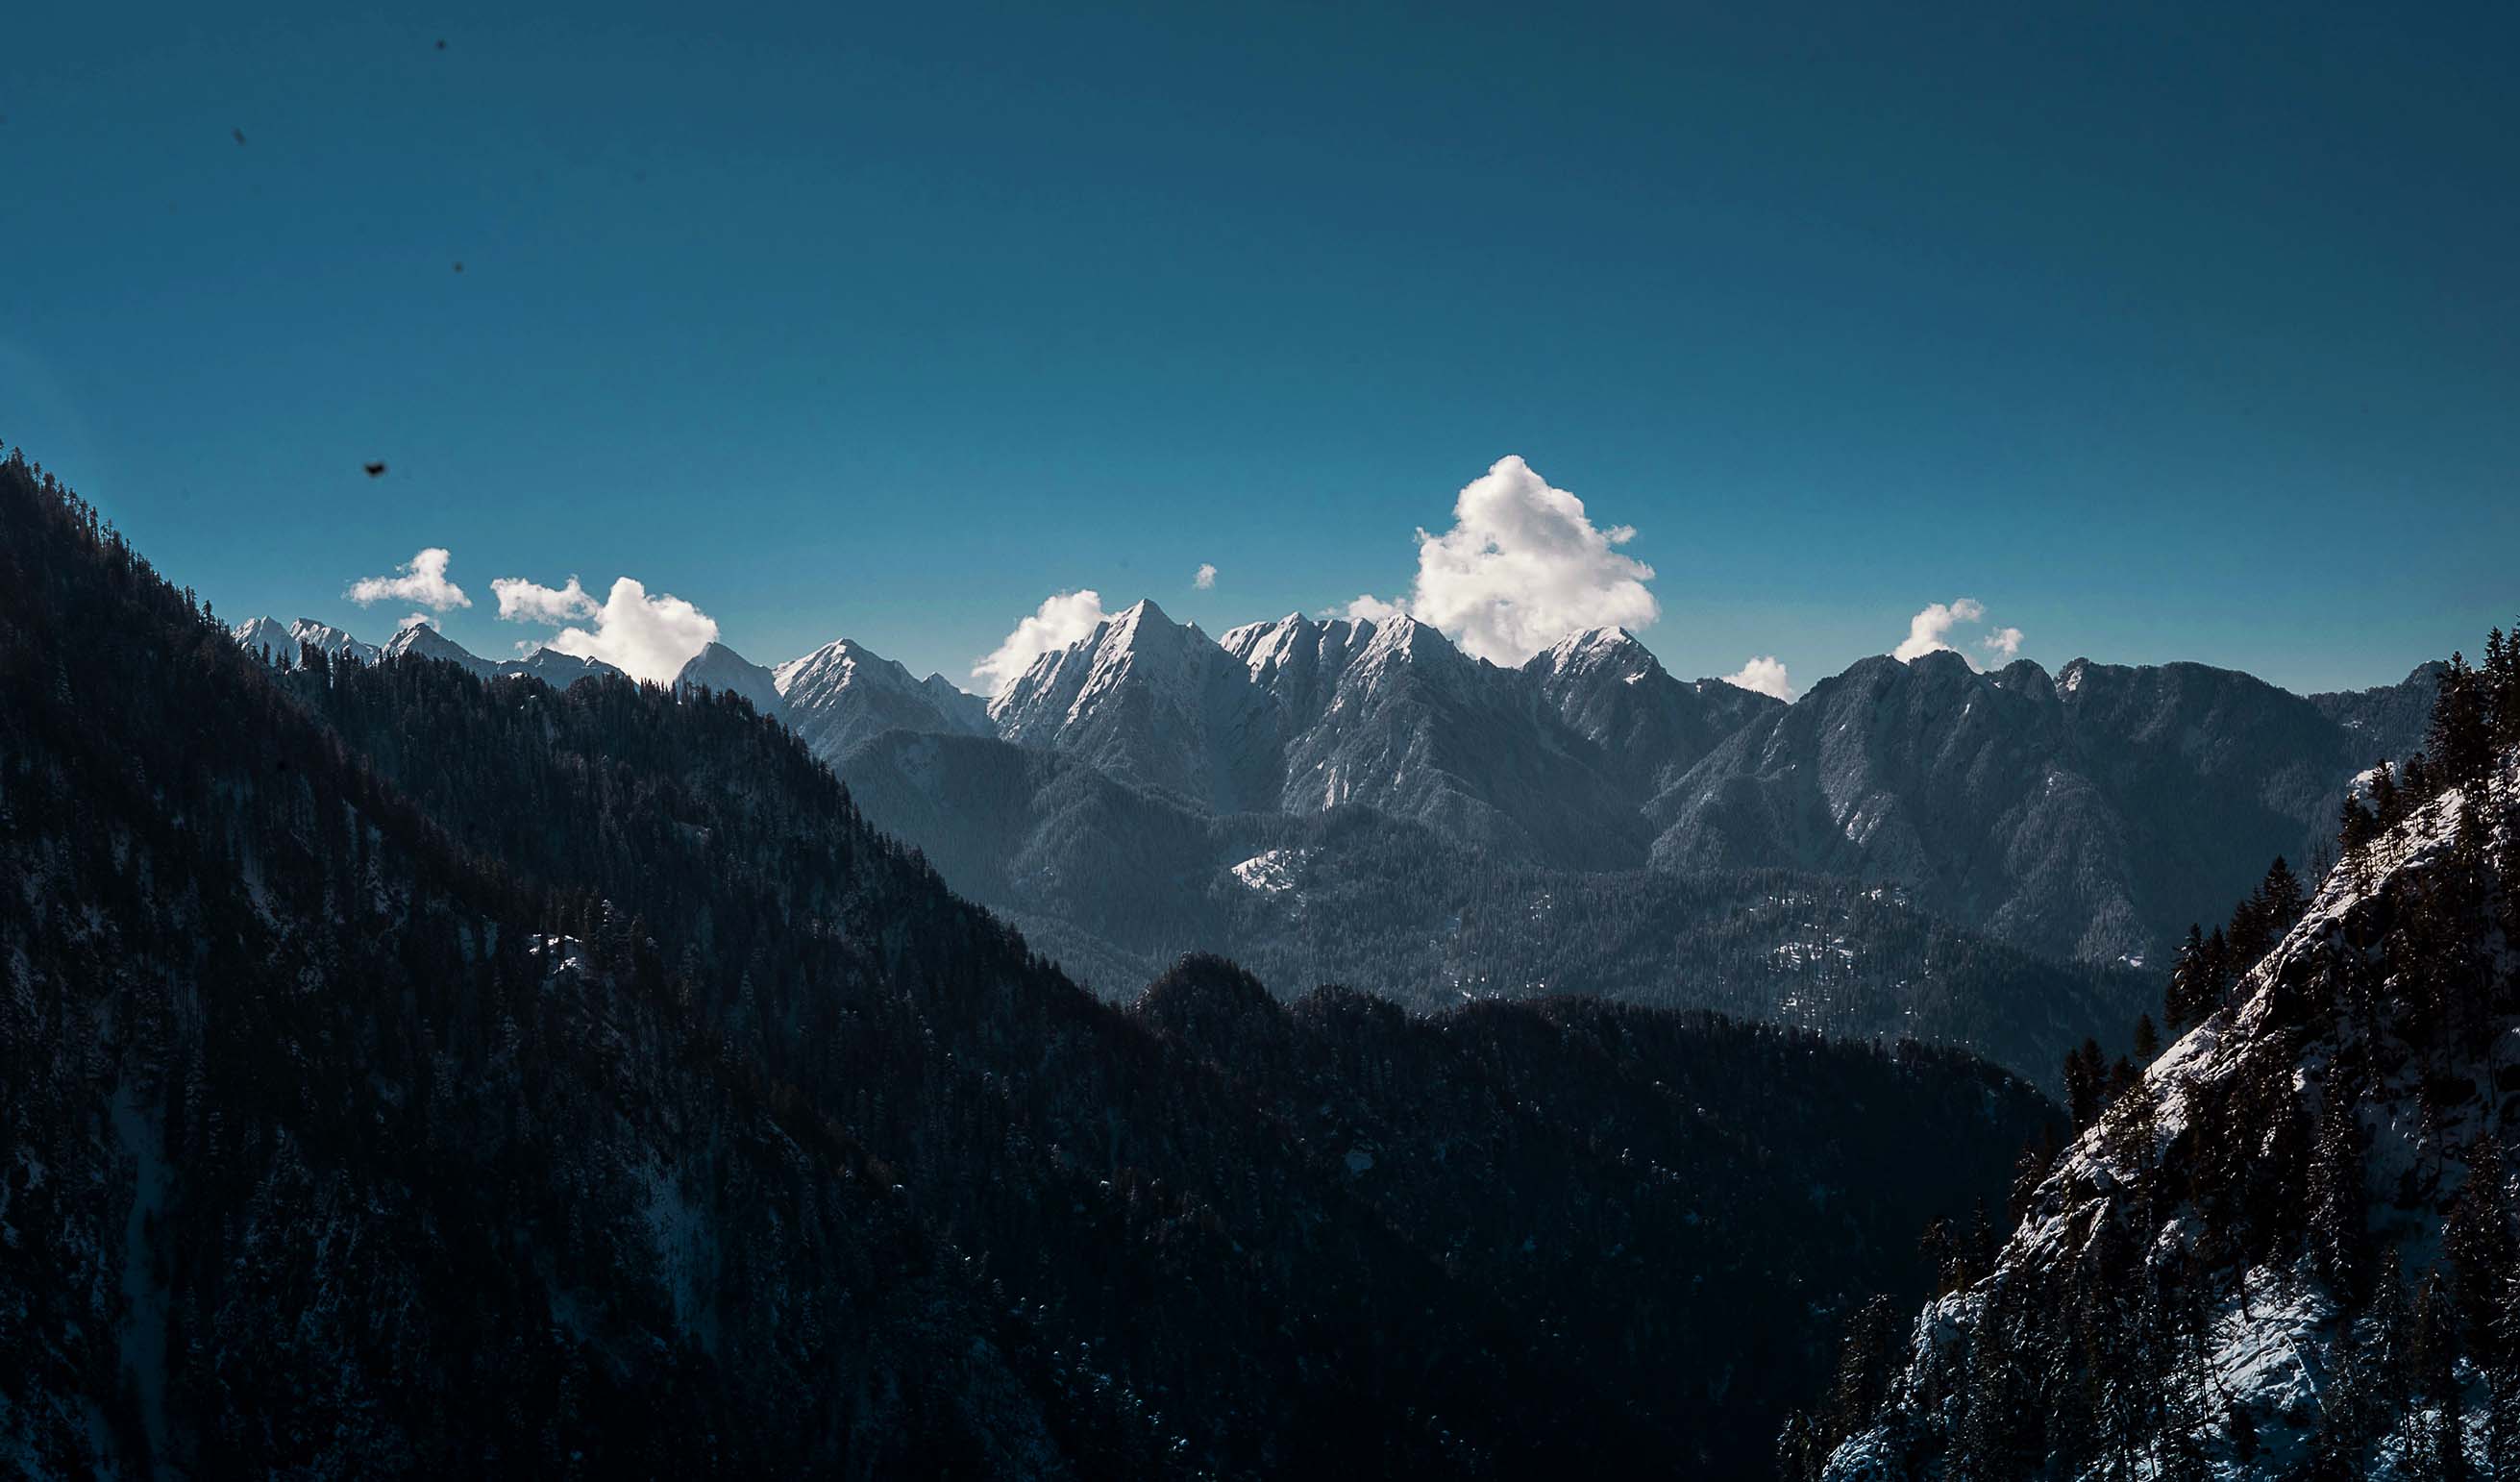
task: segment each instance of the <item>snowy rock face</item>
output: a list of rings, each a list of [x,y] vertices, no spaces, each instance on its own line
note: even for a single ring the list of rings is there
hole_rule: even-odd
[[[1267,795],[1275,720],[1241,665],[1194,625],[1176,625],[1151,601],[1144,601],[1107,619],[1075,646],[1044,654],[989,705],[989,715],[1004,740],[1075,754],[1116,778],[1226,812],[1253,806]]]
[[[1436,630],[1405,616],[1378,623],[1287,616],[1232,629],[1216,642],[1141,603],[1072,649],[1045,655],[991,707],[1002,738],[1077,756],[1112,775],[1218,809],[1311,815],[1345,806],[1370,807],[1511,857],[1598,868],[1642,865],[1645,838],[1622,776],[1657,765],[1629,759],[1701,744],[1716,723],[1701,716],[1743,713],[1775,702],[1722,686],[1738,703],[1672,682],[1631,637],[1616,635],[1650,670],[1650,686],[1595,661],[1553,676],[1499,668],[1462,653]],[[1639,705],[1686,712],[1693,724],[1624,720]],[[1570,715],[1608,714],[1590,734],[1569,725]]]
[[[1832,1482],[1928,1476],[2426,1477],[2503,1474],[2520,1460],[2520,1339],[2511,1329],[2515,1262],[2510,1151],[2520,1100],[2520,956],[2514,948],[2520,757],[2506,756],[2489,786],[2446,792],[2340,861],[2298,924],[2235,986],[2228,1003],[2170,1047],[2017,1201],[2019,1224],[1988,1265],[1926,1309],[1877,1386],[1850,1362],[1841,1386],[1881,1396],[1860,1418],[1788,1429],[1788,1444],[1827,1457],[1815,1470]]]
[[[1674,679],[1635,637],[1619,627],[1575,634],[1526,662],[1521,672],[1569,728],[1600,750],[1615,781],[1633,794],[1649,798],[1754,717],[1784,708],[1782,702],[1715,679],[1687,683]]]

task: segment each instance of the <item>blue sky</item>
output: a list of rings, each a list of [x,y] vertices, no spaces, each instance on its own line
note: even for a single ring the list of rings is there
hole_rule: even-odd
[[[2385,682],[2519,610],[2520,107],[2503,71],[2520,31],[2508,9],[2111,6],[1637,8],[1065,8],[435,7],[379,20],[332,6],[35,7],[0,52],[0,435],[64,475],[224,614],[317,615],[382,638],[400,611],[346,603],[344,586],[438,546],[474,603],[442,626],[485,653],[540,631],[495,620],[490,579],[633,578],[703,607],[734,646],[767,662],[842,634],[957,678],[1052,592],[1091,587],[1113,608],[1143,594],[1206,626],[1411,593],[1418,528],[1447,529],[1458,490],[1515,454],[1654,568],[1649,643],[1681,673],[1722,673],[1773,653],[1806,684],[1901,640],[1923,605],[1969,596],[2040,661],[2207,659],[2305,689]]]

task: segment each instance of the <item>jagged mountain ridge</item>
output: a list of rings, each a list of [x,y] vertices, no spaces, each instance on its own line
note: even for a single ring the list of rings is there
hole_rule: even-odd
[[[2089,961],[2157,962],[2201,902],[2238,898],[2272,856],[2312,857],[2358,772],[2414,749],[2421,730],[2346,729],[2316,703],[2235,672],[2183,663],[2138,669],[2075,660],[2052,678],[2027,659],[1982,674],[1956,653],[1938,651],[1910,662],[1875,656],[1819,684],[1791,707],[1754,717],[1649,803],[1656,865],[1686,872],[1759,864],[1907,882],[1926,906],[2042,955]],[[2430,696],[2429,667],[2399,688]]]
[[[242,650],[288,668],[300,663],[303,650],[310,648],[328,656],[371,664],[410,655],[452,663],[480,678],[530,676],[561,689],[589,678],[622,675],[615,665],[540,647],[521,658],[496,661],[477,656],[425,622],[408,623],[382,647],[365,644],[344,631],[303,617],[285,628],[267,615],[236,625],[229,633]]]

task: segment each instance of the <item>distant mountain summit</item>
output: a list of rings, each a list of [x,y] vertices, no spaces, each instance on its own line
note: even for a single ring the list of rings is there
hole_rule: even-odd
[[[934,675],[921,682],[899,663],[877,655],[852,640],[843,639],[767,671],[778,703],[763,707],[782,717],[817,754],[835,760],[872,736],[895,729],[943,734],[981,734],[989,729],[983,701]],[[746,664],[723,647],[714,645],[685,667],[684,680],[691,683],[697,666],[727,672],[743,683],[757,685],[758,667]]]
[[[777,713],[781,704],[781,696],[774,672],[750,661],[722,643],[712,641],[681,668],[674,683],[678,690],[701,689],[738,695],[765,713]]]

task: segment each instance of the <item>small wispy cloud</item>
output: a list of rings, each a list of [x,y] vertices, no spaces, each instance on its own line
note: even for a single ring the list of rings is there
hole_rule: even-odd
[[[1997,658],[2008,662],[2017,657],[2024,636],[2019,627],[2005,627],[1995,631],[1980,641],[1979,647]]]
[[[1091,588],[1056,594],[1042,602],[1033,613],[1022,618],[995,650],[972,665],[971,676],[986,681],[991,695],[1004,691],[1024,673],[1041,653],[1068,647],[1089,635],[1105,617],[1099,593]]]
[[[1194,589],[1202,591],[1214,589],[1218,572],[1217,567],[1212,563],[1202,562],[1196,567],[1192,584]]]
[[[446,548],[424,548],[409,561],[401,564],[392,575],[361,578],[351,583],[344,593],[348,600],[363,606],[382,602],[410,602],[438,612],[472,606],[471,599],[446,576],[452,556]]]
[[[1786,665],[1775,656],[1763,655],[1749,658],[1739,671],[1723,677],[1724,682],[1790,703],[1796,698],[1796,691],[1789,678]]]

